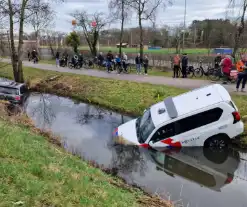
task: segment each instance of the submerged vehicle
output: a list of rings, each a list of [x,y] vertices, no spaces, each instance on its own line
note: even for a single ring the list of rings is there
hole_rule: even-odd
[[[216,147],[222,148],[228,145],[229,140],[244,132],[244,125],[242,121],[237,107],[232,100],[227,90],[219,84],[213,84],[203,87],[202,87],[174,97],[169,97],[163,101],[153,105],[149,108],[145,110],[143,116],[139,117],[121,125],[115,130],[114,135],[123,139],[126,144],[132,144],[144,147],[172,147],[193,146]]]
[[[26,84],[22,83],[18,83],[13,81],[7,80],[5,81],[0,81],[0,100],[9,102],[15,104],[22,104],[25,100],[26,96],[28,92],[28,88]]]

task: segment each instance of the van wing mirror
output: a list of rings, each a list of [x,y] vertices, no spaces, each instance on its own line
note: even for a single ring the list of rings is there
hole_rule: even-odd
[[[151,141],[149,142],[149,146],[154,147],[154,143],[155,142]]]

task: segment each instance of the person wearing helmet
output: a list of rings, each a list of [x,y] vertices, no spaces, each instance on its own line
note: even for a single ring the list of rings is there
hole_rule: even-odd
[[[219,68],[220,66],[220,65],[222,58],[220,53],[217,53],[217,57],[216,55],[214,62],[215,62],[215,68]]]

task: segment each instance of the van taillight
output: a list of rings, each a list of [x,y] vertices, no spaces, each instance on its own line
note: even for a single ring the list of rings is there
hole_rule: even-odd
[[[232,113],[234,120],[233,124],[234,124],[240,121],[241,119],[240,113],[236,111]]]
[[[15,96],[15,100],[18,101],[20,101],[21,100],[20,96]]]
[[[228,184],[232,182],[234,177],[234,176],[228,173],[227,174],[227,178],[225,182],[225,184]]]

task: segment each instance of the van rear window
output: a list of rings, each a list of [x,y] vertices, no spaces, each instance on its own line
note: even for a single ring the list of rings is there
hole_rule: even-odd
[[[0,93],[5,94],[19,95],[18,92],[19,91],[15,88],[11,88],[5,87],[0,86]]]

